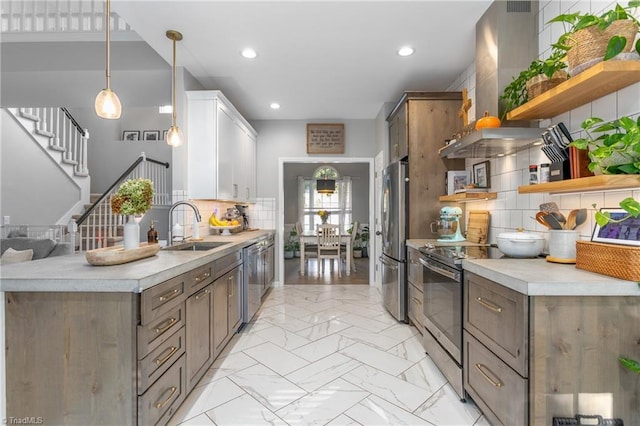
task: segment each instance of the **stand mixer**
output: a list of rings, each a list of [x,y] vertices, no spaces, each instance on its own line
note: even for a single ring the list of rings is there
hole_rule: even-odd
[[[440,242],[459,242],[467,240],[462,235],[460,231],[460,219],[462,215],[462,209],[458,207],[444,207],[440,209],[440,220],[436,222],[432,223],[432,232],[434,223],[437,227],[437,232],[440,237],[437,241]]]

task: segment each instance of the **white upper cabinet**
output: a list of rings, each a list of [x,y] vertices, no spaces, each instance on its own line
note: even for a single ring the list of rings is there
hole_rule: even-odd
[[[256,197],[256,132],[225,97],[220,91],[187,91],[188,122],[187,127],[188,170],[189,193],[191,198],[223,200],[237,202],[254,202]]]

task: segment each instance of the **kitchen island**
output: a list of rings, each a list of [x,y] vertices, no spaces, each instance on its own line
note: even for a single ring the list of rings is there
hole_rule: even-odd
[[[88,264],[83,253],[3,267],[0,288],[4,292],[6,348],[7,417],[16,419],[35,418],[43,424],[111,424],[126,425],[166,423],[240,326],[242,315],[242,249],[268,236],[274,231],[254,231],[225,236],[207,236],[204,240],[230,243],[207,251],[178,251],[163,249],[157,255],[129,263],[111,266],[93,266]]]
[[[636,283],[576,269],[574,265],[548,263],[543,258],[525,259],[503,258],[499,259],[466,259],[462,261],[464,272],[463,295],[463,352],[464,388],[493,424],[552,424],[553,416],[601,415],[605,418],[621,418],[625,424],[640,424],[640,378],[620,365],[619,355],[640,361],[640,286]],[[408,246],[417,249],[429,240],[411,240]]]

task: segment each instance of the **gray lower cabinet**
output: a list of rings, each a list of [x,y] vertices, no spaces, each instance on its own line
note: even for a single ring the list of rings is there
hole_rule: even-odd
[[[124,425],[146,425],[166,424],[240,326],[242,319],[242,254],[240,250],[151,287],[140,294],[121,292],[5,292],[5,308],[7,416],[16,419],[38,416],[47,424],[84,425],[93,424]]]
[[[190,391],[204,374],[212,362],[214,357],[213,336],[213,328],[214,320],[213,315],[214,299],[213,284],[209,284],[186,299],[186,310],[187,324],[186,328],[187,348],[186,366],[187,370],[187,391]]]
[[[408,272],[408,316],[411,323],[415,325],[416,328],[422,335],[424,327],[423,294],[423,268],[418,260],[420,257],[420,252],[412,247],[407,247],[407,252],[408,264],[407,268]]]
[[[640,298],[625,296],[528,296],[472,273],[465,272],[463,305],[464,319],[463,342],[464,388],[492,425],[550,425],[554,416],[572,417],[577,414],[600,415],[622,419],[625,424],[640,424],[640,408],[637,397],[640,392],[640,382],[635,374],[619,366],[618,356],[625,355],[635,359],[640,358]],[[593,412],[595,406],[605,406],[607,412]],[[582,399],[593,401],[589,404],[579,403]]]

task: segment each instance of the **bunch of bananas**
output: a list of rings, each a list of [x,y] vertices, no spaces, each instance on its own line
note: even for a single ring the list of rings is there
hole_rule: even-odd
[[[216,216],[215,212],[210,216],[209,220],[209,224],[212,226],[226,227],[231,226],[238,226],[240,221],[236,220],[232,220],[218,219]]]

